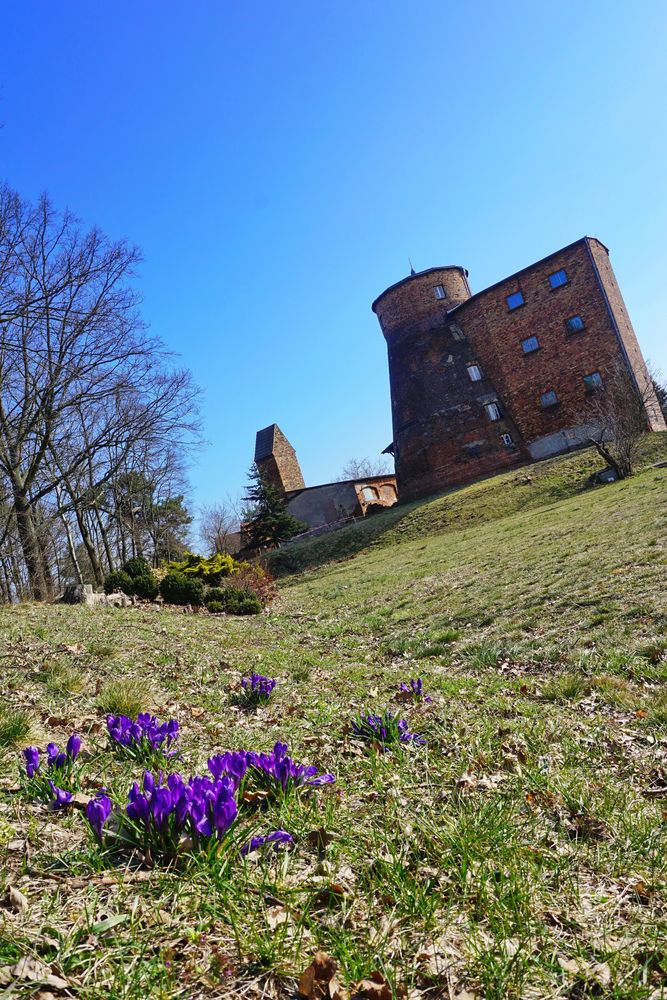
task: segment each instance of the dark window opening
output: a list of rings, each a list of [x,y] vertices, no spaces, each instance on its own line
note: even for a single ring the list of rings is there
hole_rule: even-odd
[[[563,269],[560,270],[549,275],[549,281],[552,289],[560,287],[568,283],[567,272]]]
[[[568,334],[580,331],[584,329],[584,323],[581,315],[578,314],[571,317],[566,320],[566,329]]]
[[[445,298],[446,296],[444,288],[441,284],[434,287],[434,292],[436,299],[441,300]]]
[[[555,405],[558,401],[556,392],[554,390],[550,390],[540,395],[541,406],[544,408],[548,408]]]
[[[599,371],[597,371],[583,377],[584,385],[587,393],[592,393],[601,388],[603,383],[601,375]]]

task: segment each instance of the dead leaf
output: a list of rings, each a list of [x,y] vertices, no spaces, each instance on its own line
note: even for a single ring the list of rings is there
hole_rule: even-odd
[[[20,890],[13,886],[8,886],[3,902],[3,905],[14,912],[19,914],[25,912],[29,906],[29,902],[26,896]]]
[[[56,975],[52,974],[50,967],[42,962],[29,956],[24,956],[15,965],[0,967],[0,985],[9,985],[15,981],[41,982],[48,986],[58,990],[64,990],[68,988],[68,982]]]
[[[351,1000],[384,1000],[392,1000],[392,991],[390,986],[382,974],[378,972],[373,972],[370,977],[362,980],[357,984]]]
[[[337,961],[325,952],[317,951],[310,965],[304,970],[299,979],[298,991],[300,995],[311,1000],[320,1000],[320,998],[328,998],[328,1000],[334,1000],[329,989],[331,983],[335,978],[337,967]]]
[[[266,913],[266,919],[270,930],[274,930],[280,925],[289,922],[289,914],[286,908],[281,905],[275,905],[267,908]]]
[[[334,835],[330,833],[323,828],[319,828],[308,833],[307,838],[308,843],[319,851],[323,851],[334,839]]]

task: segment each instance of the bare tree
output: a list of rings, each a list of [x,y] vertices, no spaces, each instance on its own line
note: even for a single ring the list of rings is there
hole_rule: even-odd
[[[643,436],[650,428],[649,413],[653,412],[656,402],[652,381],[648,376],[641,382],[632,379],[625,365],[618,361],[599,381],[590,379],[588,407],[582,416],[589,428],[589,439],[601,456],[616,473],[619,479],[624,479],[633,474]]]
[[[384,475],[392,474],[391,462],[387,459],[383,458],[373,461],[366,457],[364,458],[351,458],[344,466],[336,481],[359,480]]]
[[[200,515],[199,532],[200,539],[207,552],[214,554],[229,552],[230,537],[238,531],[240,519],[238,511],[238,504],[228,501],[202,507]]]
[[[151,441],[154,446],[184,447],[197,432],[197,394],[188,371],[174,370],[171,359],[158,340],[148,337],[138,314],[138,295],[130,283],[140,258],[137,249],[122,241],[112,242],[96,228],[84,232],[71,212],[58,213],[44,195],[34,207],[7,188],[0,189],[0,473],[5,479],[12,504],[4,528],[4,539],[15,522],[31,591],[36,598],[48,597],[53,583],[50,562],[35,514],[47,503],[55,502],[59,516],[73,511],[82,537],[92,530],[88,514],[102,486],[109,482],[139,442]],[[98,558],[92,534],[85,543],[91,562]],[[102,568],[97,564],[94,571],[98,578]]]

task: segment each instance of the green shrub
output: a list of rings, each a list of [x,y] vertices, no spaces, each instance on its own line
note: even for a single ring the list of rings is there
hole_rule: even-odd
[[[247,588],[241,588],[229,587],[224,592],[224,599],[223,606],[226,613],[234,615],[246,615],[259,614],[262,610],[262,605],[260,600],[254,592]]]
[[[137,576],[132,580],[135,595],[146,600],[155,600],[159,592],[159,585],[151,572]]]
[[[104,584],[104,589],[106,594],[114,593],[121,591],[127,595],[133,595],[133,579],[125,572],[121,570],[119,571],[113,571],[107,575]]]
[[[151,568],[147,561],[142,557],[135,557],[126,561],[122,567],[122,571],[126,573],[132,578],[142,577],[151,574]]]
[[[216,600],[208,600],[206,606],[208,610],[211,614],[219,614],[225,611],[223,602]]]
[[[162,580],[159,587],[160,593],[165,601],[170,604],[201,606],[204,602],[204,586],[201,581],[177,572],[169,572]]]
[[[208,602],[212,601],[224,603],[225,597],[225,589],[218,587],[212,587],[207,590],[206,596],[207,606]]]
[[[206,584],[212,586],[218,585],[222,579],[237,572],[239,564],[229,555],[225,553],[218,553],[208,558],[188,552],[182,560],[170,562],[167,566],[168,571],[199,579]]]

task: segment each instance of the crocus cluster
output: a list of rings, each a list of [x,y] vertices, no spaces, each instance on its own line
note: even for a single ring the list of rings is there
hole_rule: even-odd
[[[415,745],[425,744],[425,740],[420,734],[410,732],[407,721],[394,716],[388,709],[381,715],[361,715],[352,720],[352,737],[379,744],[385,746],[394,744],[409,743]]]
[[[227,777],[214,778],[195,776],[186,780],[178,773],[156,776],[152,772],[145,771],[141,788],[135,781],[129,791],[125,814],[125,821],[121,823],[120,836],[125,845],[136,847],[152,858],[171,859],[182,849],[199,850],[222,840],[231,829],[238,815],[234,782]],[[105,825],[112,811],[111,800],[104,794],[88,803],[86,816],[99,841],[104,839]],[[242,853],[247,853],[266,843],[289,842],[292,838],[286,831],[279,830],[265,836],[254,838],[242,849]]]
[[[81,747],[81,737],[74,732],[68,740],[65,751],[60,751],[59,746],[52,742],[46,746],[46,759],[47,771],[52,774],[63,771],[73,764],[79,754]],[[41,769],[40,754],[37,747],[32,746],[24,749],[23,753],[25,764],[26,776],[30,779],[34,778],[38,773],[43,773]]]
[[[256,673],[254,673],[248,678],[242,678],[241,682],[242,690],[242,700],[249,705],[257,705],[267,703],[273,690],[276,686],[277,681]]]
[[[124,715],[107,715],[107,726],[109,738],[112,745],[120,748],[129,755],[138,759],[152,757],[157,753],[165,757],[177,756],[177,751],[171,748],[179,734],[178,722],[174,719],[161,723],[148,713],[139,713],[135,721]]]
[[[432,699],[428,696],[424,696],[423,690],[422,677],[417,677],[419,678],[409,680],[409,682],[402,682],[400,685],[400,691],[405,694],[410,695],[416,701],[432,702]]]
[[[234,751],[212,757],[208,761],[208,768],[215,778],[228,777],[237,788],[246,777],[254,778],[260,784],[274,788],[280,788],[284,792],[291,788],[304,786],[317,787],[334,782],[336,777],[332,774],[318,774],[317,767],[295,762],[288,754],[288,744],[277,742],[270,753],[260,753],[253,751]]]
[[[77,787],[72,774],[73,766],[81,750],[81,737],[74,732],[68,740],[65,750],[61,751],[58,745],[52,742],[47,745],[45,767],[43,767],[38,748],[33,746],[25,748],[23,752],[26,776],[30,783],[30,791],[32,795],[51,804],[53,808],[62,808],[72,800],[72,788]],[[62,789],[61,785],[69,786]]]

